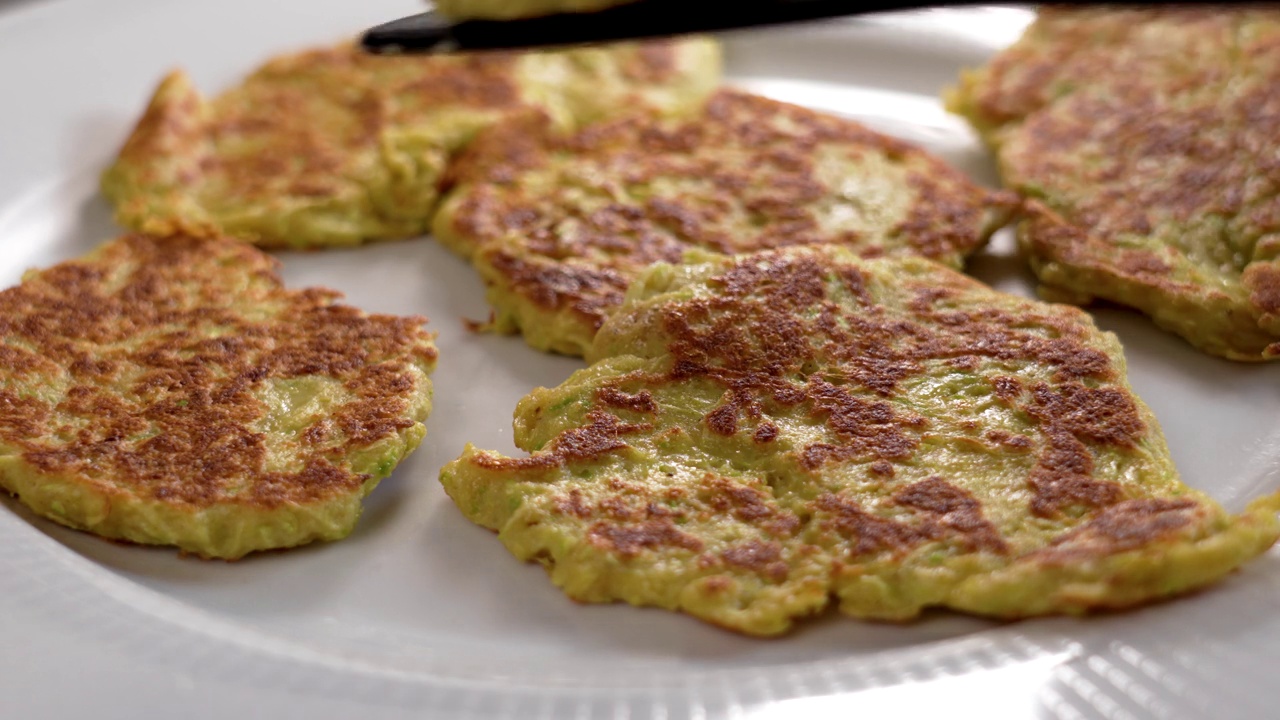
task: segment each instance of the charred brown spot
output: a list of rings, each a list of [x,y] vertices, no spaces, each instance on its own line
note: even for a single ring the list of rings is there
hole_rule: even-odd
[[[817,381],[810,384],[816,412],[826,416],[828,425],[842,441],[841,445],[817,444],[808,447],[801,453],[801,462],[806,468],[815,469],[828,462],[869,456],[878,459],[900,459],[909,457],[918,445],[919,440],[905,433],[904,429],[921,427],[924,419],[912,416],[902,417],[886,402],[880,401],[869,402],[855,397],[846,390],[822,381]]]
[[[931,312],[938,301],[950,297],[956,293],[951,288],[930,287],[916,288],[908,307],[917,314]]]
[[[746,522],[756,522],[770,517],[775,511],[769,505],[771,499],[766,492],[740,484],[728,479],[710,476],[706,485],[707,501],[711,507],[720,512],[732,512],[737,518]]]
[[[609,312],[621,302],[628,283],[627,279],[612,270],[596,270],[581,266],[543,261],[528,262],[500,248],[480,250],[486,262],[505,278],[510,287],[537,306],[546,310],[572,310],[594,329],[601,325]]]
[[[519,89],[516,85],[513,74],[518,56],[513,53],[482,53],[455,57],[452,63],[427,63],[425,58],[362,58],[362,65],[375,72],[386,63],[378,60],[398,60],[414,69],[411,81],[396,89],[422,107],[449,105],[464,105],[478,107],[509,107],[519,102]]]
[[[734,435],[738,428],[738,407],[733,403],[719,407],[706,416],[705,420],[709,428],[718,435],[729,436]]]
[[[1018,379],[1006,376],[998,376],[991,379],[991,383],[995,391],[998,398],[1007,404],[1014,404],[1022,392],[1022,384]]]
[[[1065,383],[1054,388],[1043,382],[1032,387],[1033,402],[1026,408],[1027,412],[1045,424],[1071,433],[1076,436],[1093,442],[1131,448],[1142,436],[1147,429],[1139,415],[1132,395],[1122,389],[1113,387],[1090,388],[1078,383]]]
[[[879,460],[871,463],[870,470],[873,474],[884,477],[893,477],[895,473],[894,465],[890,462],[885,460]]]
[[[925,257],[941,260],[955,254],[957,249],[967,247],[974,229],[985,225],[985,215],[990,214],[1006,218],[1018,204],[1016,195],[1009,193],[993,193],[984,198],[984,203],[975,203],[966,190],[970,179],[957,170],[944,166],[940,168],[929,168],[927,173],[912,173],[908,178],[908,183],[916,194],[907,218],[893,229],[894,234],[905,237],[916,252]]]
[[[647,389],[634,394],[626,393],[613,386],[607,386],[600,389],[597,393],[597,398],[599,402],[610,408],[631,410],[638,413],[651,414],[657,412],[657,405],[653,398],[652,393]]]
[[[1069,432],[1051,427],[1045,431],[1047,444],[1029,478],[1029,482],[1035,494],[1031,502],[1031,509],[1034,514],[1044,517],[1053,516],[1064,508],[1074,505],[1104,507],[1118,502],[1123,495],[1117,482],[1092,478],[1094,460],[1086,445]]]
[[[702,588],[709,594],[715,595],[727,593],[734,587],[735,583],[733,579],[722,575],[717,575],[705,579],[702,583]]]
[[[326,419],[317,422],[308,427],[302,434],[302,441],[311,445],[318,445],[325,442],[331,437],[333,430],[333,423]]]
[[[37,438],[45,434],[47,425],[52,415],[52,409],[48,404],[33,397],[23,397],[7,389],[0,389],[0,441],[9,442],[11,437],[30,439]]]
[[[1120,269],[1127,274],[1143,276],[1161,276],[1166,275],[1173,269],[1168,263],[1152,253],[1138,252],[1131,252],[1124,255],[1120,262]]]
[[[921,530],[927,536],[936,537],[951,533],[959,535],[961,542],[971,548],[1001,553],[1007,552],[1007,547],[994,525],[983,517],[982,505],[968,492],[947,482],[939,477],[932,477],[902,489],[894,494],[894,503],[919,510],[934,516],[922,523]]]
[[[618,492],[633,492],[639,490],[636,484],[628,482],[619,477],[612,476],[607,480],[606,484],[609,489]]]
[[[837,275],[848,292],[862,305],[869,305],[873,303],[873,299],[866,286],[866,277],[859,269],[850,265],[843,265],[836,270]]]
[[[761,424],[753,435],[753,439],[756,443],[765,444],[773,441],[779,435],[779,430],[777,426],[769,421]]]
[[[295,473],[268,473],[259,481],[254,483],[251,495],[257,503],[270,508],[280,507],[290,503],[316,501],[339,494],[355,493],[370,477],[366,475],[355,475],[348,470],[336,467],[323,459],[308,460],[302,471]]]
[[[894,496],[894,500],[897,504],[936,514],[943,515],[954,512],[966,512],[979,509],[980,505],[965,491],[948,483],[940,477],[932,477],[901,489]]]
[[[776,537],[790,537],[800,529],[801,522],[795,513],[781,508],[768,491],[742,484],[728,478],[708,474],[699,487],[697,499],[715,514],[709,517],[729,514],[739,521],[755,526]]]
[[[1034,441],[1029,437],[1025,435],[1011,433],[1001,430],[992,430],[985,434],[986,439],[993,443],[1009,448],[1021,451],[1029,450],[1034,447]]]
[[[810,306],[826,298],[825,270],[814,260],[807,257],[781,262],[768,260],[748,260],[733,266],[712,281],[722,287],[725,294],[731,297],[746,297],[762,290],[769,299],[785,308],[796,309]]]
[[[642,511],[624,497],[615,495],[600,500],[596,505],[596,512],[611,520],[618,521],[627,521],[642,518]]]
[[[697,552],[705,546],[701,540],[680,530],[669,519],[657,519],[633,525],[619,525],[600,522],[592,525],[587,534],[588,541],[594,544],[616,552],[624,557],[634,557],[647,550],[654,550],[662,548],[676,548]]]
[[[1204,508],[1192,499],[1136,499],[1122,502],[1106,509],[1083,525],[1054,540],[1050,546],[1034,554],[1037,561],[1047,564],[1063,564],[1085,561],[1092,558],[1135,550],[1169,538],[1179,531],[1195,522],[1198,515],[1204,514]]]
[[[564,431],[552,441],[548,449],[524,458],[506,458],[488,454],[479,454],[471,461],[481,467],[492,470],[521,470],[554,468],[569,462],[593,461],[608,453],[629,447],[623,437],[652,429],[652,425],[625,423],[613,415],[594,410],[586,416],[587,425]]]
[[[626,443],[621,438],[626,435],[640,432],[650,429],[649,424],[625,424],[613,416],[600,413],[590,413],[588,417],[589,424],[583,427],[567,431],[553,441],[550,454],[558,456],[565,460],[585,460],[594,459],[605,453],[626,447]]]
[[[923,543],[951,539],[967,549],[1003,553],[1009,549],[992,524],[983,517],[980,504],[970,494],[938,478],[930,478],[899,491],[894,497],[894,503],[920,511],[912,522],[886,518],[871,513],[852,500],[833,494],[820,495],[813,506],[828,516],[820,521],[827,528],[835,531],[847,541],[849,556],[854,557],[876,552],[904,553]]]
[[[586,502],[584,493],[579,488],[573,488],[565,495],[560,496],[555,500],[553,505],[557,512],[568,515],[572,515],[581,518],[586,518],[591,516],[592,510],[591,506]]]
[[[1264,313],[1273,314],[1280,313],[1280,269],[1273,264],[1255,263],[1244,270],[1243,281],[1250,292],[1250,302]]]
[[[864,510],[857,502],[829,493],[818,497],[813,506],[830,516],[822,521],[823,525],[835,531],[848,541],[848,554],[854,557],[885,550],[896,552],[905,551],[925,538],[917,530],[903,523],[873,515]]]
[[[29,351],[7,345],[0,341],[0,367],[13,375],[23,375],[31,373],[56,371],[56,365]],[[80,358],[73,362],[94,362],[88,358]]]
[[[737,544],[723,551],[720,555],[726,563],[732,566],[745,569],[777,582],[784,582],[788,575],[788,566],[783,560],[782,546],[776,542],[769,542],[757,540],[749,540]]]

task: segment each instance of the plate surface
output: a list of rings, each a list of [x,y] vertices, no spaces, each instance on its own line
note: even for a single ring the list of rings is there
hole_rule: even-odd
[[[170,550],[117,546],[37,519],[6,498],[0,516],[0,717],[233,716],[523,718],[847,718],[859,713],[1004,718],[1263,717],[1277,696],[1270,674],[1280,656],[1280,552],[1273,552],[1207,592],[1144,610],[1083,620],[1055,619],[1001,625],[941,612],[907,626],[866,624],[830,615],[781,640],[761,641],[733,635],[664,611],[573,604],[548,582],[541,568],[516,562],[489,533],[464,521],[437,484],[436,471],[470,442],[511,453],[510,418],[516,401],[534,386],[558,384],[582,363],[532,352],[518,339],[471,334],[462,321],[487,315],[481,285],[465,263],[427,239],[344,251],[281,255],[290,285],[328,284],[368,311],[428,314],[441,346],[434,410],[423,447],[370,497],[357,531],[346,541],[222,563],[183,559]],[[270,54],[342,37],[370,24],[420,10],[412,1],[57,0],[0,10],[0,282],[15,284],[23,270],[75,256],[117,233],[95,183],[165,69],[183,65],[206,91],[227,86]],[[935,98],[963,66],[976,64],[1015,38],[1031,16],[1023,10],[980,7],[726,35],[730,81],[747,89],[846,115],[928,147],[986,182],[995,181],[990,161],[964,123],[944,112]],[[1100,310],[1099,322],[1124,340],[1134,385],[1157,413],[1185,479],[1236,510],[1257,493],[1280,488],[1280,367],[1236,365],[1201,355],[1130,313]],[[970,269],[1001,289],[1030,296],[1032,286],[1005,233]]]

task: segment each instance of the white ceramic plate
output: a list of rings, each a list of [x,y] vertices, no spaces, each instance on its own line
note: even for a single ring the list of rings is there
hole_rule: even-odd
[[[489,533],[466,522],[439,489],[436,472],[468,442],[511,452],[510,416],[517,399],[535,385],[555,385],[581,363],[529,351],[519,339],[469,334],[461,321],[487,314],[480,284],[465,264],[427,239],[347,251],[283,255],[288,282],[336,286],[356,305],[373,311],[427,314],[441,337],[436,403],[425,445],[375,492],[349,540],[227,564],[180,558],[171,550],[116,546],[34,518],[10,500],[0,510],[0,717],[207,717],[692,718],[885,717],[1263,717],[1278,694],[1271,676],[1280,652],[1280,560],[1274,552],[1209,591],[1146,610],[1085,620],[1058,619],[1002,625],[939,612],[909,626],[868,625],[832,615],[771,642],[739,637],[671,613],[620,606],[575,606],[548,582],[540,568],[515,561]],[[368,25],[420,9],[413,1],[59,0],[0,10],[0,284],[16,283],[22,270],[72,257],[116,233],[95,187],[97,174],[121,142],[161,73],[177,64],[186,67],[206,90],[226,86],[271,53],[341,37]],[[993,181],[989,160],[962,122],[944,113],[935,98],[962,66],[976,64],[1018,35],[1030,15],[1015,9],[975,9],[735,34],[728,38],[728,71],[735,84],[850,116],[925,145],[984,180]],[[1125,340],[1134,384],[1157,412],[1186,480],[1237,509],[1257,493],[1280,486],[1280,367],[1243,366],[1203,357],[1135,315],[1102,311],[1099,321]],[[1031,284],[1004,238],[973,265],[974,273],[1004,289],[1029,295]]]

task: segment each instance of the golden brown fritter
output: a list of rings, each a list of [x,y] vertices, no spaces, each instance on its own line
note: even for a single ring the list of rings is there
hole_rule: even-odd
[[[264,246],[333,246],[425,234],[435,208],[439,184],[451,156],[480,129],[512,113],[537,107],[565,126],[596,120],[626,107],[652,107],[671,114],[698,103],[717,85],[720,67],[718,46],[711,40],[696,38],[540,53],[485,53],[469,55],[370,55],[351,44],[288,55],[270,61],[240,85],[211,100],[205,99],[182,71],[165,78],[114,165],[105,173],[102,186],[123,226],[154,234],[230,234]]]
[[[691,247],[730,253],[813,243],[838,243],[866,257],[906,254],[925,256],[958,268],[1007,219],[1012,197],[980,188],[958,171],[909,144],[872,131],[855,122],[733,90],[721,90],[696,117],[672,121],[643,114],[591,126],[573,134],[559,133],[536,115],[505,123],[483,133],[450,171],[455,183],[433,225],[436,238],[473,261],[489,288],[498,330],[520,330],[534,348],[581,355],[599,326],[616,309],[633,278],[653,262],[675,262]]]
[[[1084,303],[1095,297],[1135,307],[1205,352],[1237,360],[1265,360],[1280,356],[1280,163],[1276,161],[1280,115],[1280,12],[1212,7],[1185,9],[1044,9],[1020,41],[966,78],[950,99],[953,109],[969,118],[998,153],[1002,175],[1009,186],[1038,201],[1020,231],[1021,242],[1047,294]]]
[[[791,248],[735,257],[693,253],[684,266],[658,265],[638,277],[627,301],[597,334],[586,367],[557,388],[534,390],[516,408],[514,441],[529,456],[505,457],[470,446],[441,472],[441,482],[467,518],[494,531],[513,555],[545,564],[554,583],[579,602],[621,601],[678,610],[731,629],[763,635],[785,632],[795,620],[837,603],[842,612],[859,618],[905,620],[934,605],[1003,619],[1138,605],[1211,583],[1272,545],[1280,533],[1276,497],[1263,499],[1237,518],[1180,482],[1155,418],[1127,384],[1121,345],[1077,309],[1005,295],[929,260],[909,257],[864,260],[836,245]]]
[[[173,546],[207,557],[235,558],[254,551],[343,538],[359,517],[361,499],[421,442],[433,392],[429,379],[437,354],[423,318],[371,315],[337,303],[338,293],[326,289],[285,290],[276,272],[278,262],[236,239],[129,235],[103,245],[84,258],[29,273],[21,285],[0,293],[0,485],[42,516],[110,538]]]

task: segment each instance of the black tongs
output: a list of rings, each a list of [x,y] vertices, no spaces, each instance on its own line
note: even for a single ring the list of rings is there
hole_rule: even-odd
[[[363,47],[372,52],[443,52],[573,45],[718,31],[815,20],[834,17],[940,6],[991,4],[979,2],[907,2],[896,0],[638,0],[596,12],[564,14],[508,21],[469,21],[453,22],[432,11],[394,21],[368,30],[362,38]]]

